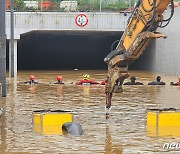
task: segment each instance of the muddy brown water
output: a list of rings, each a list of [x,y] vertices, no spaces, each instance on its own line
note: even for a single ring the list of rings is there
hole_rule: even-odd
[[[95,80],[99,82],[105,78],[107,71],[20,71],[17,78],[13,79],[6,79],[9,83],[7,86],[7,98],[0,98],[0,106],[5,108],[5,112],[0,118],[0,153],[66,153],[81,154],[107,153],[105,154],[114,153],[116,154],[127,153],[131,154],[136,153],[164,153],[163,144],[166,143],[176,142],[180,143],[180,137],[148,137],[146,130],[146,109],[155,108],[167,108],[171,107],[176,108],[180,108],[180,88],[169,85],[170,81],[177,81],[177,77],[173,76],[161,75],[163,80],[167,84],[164,86],[147,86],[147,82],[154,81],[157,74],[150,72],[136,71],[132,71],[131,75],[137,76],[137,80],[142,82],[146,85],[140,86],[123,86],[125,91],[121,94],[114,94],[112,101],[112,106],[111,115],[109,120],[105,120],[105,114],[104,109],[105,103],[104,86],[96,85],[74,85],[69,83],[75,82],[81,79],[83,73],[88,73]],[[74,113],[74,121],[80,123],[84,132],[82,136],[62,135],[48,135],[34,132],[32,122],[32,112],[40,109],[48,109],[57,110],[55,109],[72,110]],[[36,76],[36,80],[42,84],[30,86],[20,83],[28,80],[30,74],[34,74]],[[56,82],[56,75],[61,75],[66,85],[54,85],[50,83]],[[172,153],[178,152],[180,151],[172,151]]]

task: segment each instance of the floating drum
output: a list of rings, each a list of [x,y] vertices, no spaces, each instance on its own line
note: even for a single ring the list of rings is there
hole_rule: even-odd
[[[61,135],[62,133],[62,125],[65,123],[74,121],[73,120],[73,116],[71,111],[55,110],[54,111],[48,110],[38,110],[33,112],[33,126],[34,132],[46,135]]]
[[[75,122],[66,122],[68,123],[64,123],[62,127],[63,133],[66,133],[64,134],[68,133],[73,135],[78,136],[82,135],[83,131],[80,124],[79,124]]]
[[[179,137],[180,135],[180,110],[175,109],[171,108],[169,109],[160,109],[162,110],[156,109],[151,109],[147,110],[146,115],[146,130],[147,136],[152,137]]]

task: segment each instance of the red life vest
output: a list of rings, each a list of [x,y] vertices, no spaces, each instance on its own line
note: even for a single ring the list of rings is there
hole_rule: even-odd
[[[78,82],[76,82],[76,85],[85,85],[96,84],[100,84],[98,82],[91,80],[81,80]]]
[[[101,85],[105,85],[105,81],[103,81],[99,84]]]
[[[180,85],[180,81],[176,83],[179,87]]]

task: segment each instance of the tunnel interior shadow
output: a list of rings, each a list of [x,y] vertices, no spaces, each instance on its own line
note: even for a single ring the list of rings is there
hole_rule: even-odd
[[[75,68],[82,69],[96,70],[107,69],[107,65],[104,61],[104,57],[110,52],[112,43],[120,38],[123,32],[105,32],[83,31],[34,31],[21,35],[18,47],[19,47],[18,52],[18,69],[21,70],[71,70]]]

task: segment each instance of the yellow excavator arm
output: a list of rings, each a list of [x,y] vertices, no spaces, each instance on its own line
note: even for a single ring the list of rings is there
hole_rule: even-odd
[[[106,81],[106,90],[105,88],[106,96],[106,108],[110,108],[111,107],[111,103],[112,93],[115,92],[122,92],[122,85],[124,81],[128,76],[129,78],[128,68],[129,64],[136,60],[142,54],[150,39],[164,37],[162,38],[166,38],[166,36],[161,33],[154,31],[159,27],[163,28],[164,27],[168,24],[172,17],[174,12],[174,5],[173,0],[138,0],[138,1],[131,15],[128,20],[126,29],[125,30],[115,50],[111,51],[104,60],[108,65],[108,75]],[[164,19],[163,14],[163,12],[169,7],[171,10],[170,16],[166,19]]]

